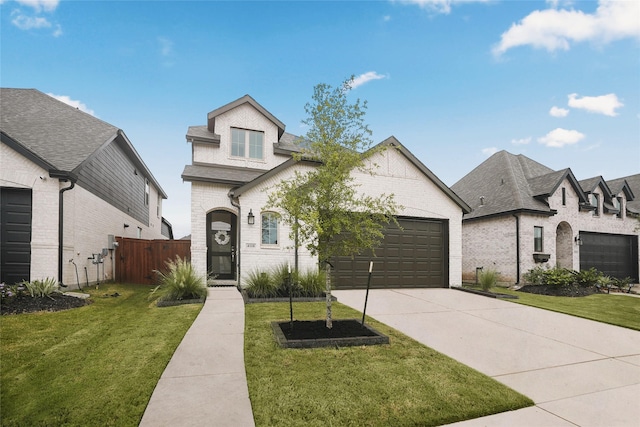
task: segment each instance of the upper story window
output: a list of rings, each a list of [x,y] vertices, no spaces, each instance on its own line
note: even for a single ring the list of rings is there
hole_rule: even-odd
[[[534,252],[542,252],[543,250],[543,227],[535,226],[534,227]]]
[[[256,159],[260,160],[264,159],[264,133],[260,132],[234,128],[231,128],[231,155],[235,157],[247,157],[251,159]]]
[[[612,199],[613,205],[618,211],[616,215],[617,218],[623,218],[624,207],[623,204],[624,203],[622,197],[613,197]]]
[[[145,197],[144,202],[145,200],[145,206],[148,206],[149,204],[150,190],[149,180],[147,179],[145,179]]]
[[[264,245],[278,245],[278,214],[271,212],[264,212],[261,217],[261,224],[262,236],[261,243]]]
[[[595,209],[593,212],[593,216],[599,216],[600,208],[599,199],[599,195],[594,193],[591,193],[590,198],[591,205],[595,207]]]
[[[564,187],[562,187],[562,205],[565,206],[566,206],[566,188]]]
[[[157,202],[157,206],[156,210],[157,218],[160,218],[161,216],[161,212],[162,198],[158,193]]]

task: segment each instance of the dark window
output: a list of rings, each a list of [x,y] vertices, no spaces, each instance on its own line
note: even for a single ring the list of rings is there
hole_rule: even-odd
[[[543,250],[543,227],[534,226],[534,252],[542,252]]]
[[[565,206],[566,206],[566,188],[563,187],[562,190],[562,205]]]
[[[621,197],[615,197],[612,199],[614,207],[618,210],[617,215],[616,213],[617,218],[623,218],[624,206],[623,198]]]
[[[600,207],[599,204],[599,195],[594,193],[591,193],[590,197],[591,199],[591,205],[595,207],[595,209],[593,212],[593,216],[599,216]]]

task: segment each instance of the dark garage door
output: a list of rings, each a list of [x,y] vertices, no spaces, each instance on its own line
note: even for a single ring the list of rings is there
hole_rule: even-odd
[[[26,280],[30,280],[30,267],[31,255],[30,244],[31,240],[32,194],[30,189],[0,188],[0,281],[8,284],[12,284]]]
[[[434,220],[407,218],[402,218],[397,220],[403,229],[391,224],[385,232],[385,237],[380,247],[376,251],[376,257],[371,258],[370,254],[357,255],[353,260],[349,257],[338,258],[334,263],[334,285],[336,289],[353,289],[366,288],[370,260],[374,260],[374,265],[371,288],[437,288],[448,287],[449,283],[448,242],[448,222],[441,220]]]
[[[632,277],[637,283],[638,279],[638,236],[626,235],[619,235],[598,233],[580,232],[580,237],[582,244],[580,247],[580,269],[585,270],[593,267],[602,272],[606,275],[618,278]]]

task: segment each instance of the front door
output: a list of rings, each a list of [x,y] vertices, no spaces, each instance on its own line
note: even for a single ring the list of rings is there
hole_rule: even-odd
[[[218,210],[207,213],[207,264],[208,274],[215,279],[228,280],[236,280],[236,230],[237,218],[235,214],[227,211]]]

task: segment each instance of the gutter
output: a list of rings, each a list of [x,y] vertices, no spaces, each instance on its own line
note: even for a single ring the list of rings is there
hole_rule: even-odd
[[[59,189],[59,211],[58,234],[58,282],[61,287],[67,287],[63,283],[63,253],[64,231],[64,200],[63,196],[65,192],[74,188],[77,180],[77,177],[67,172],[55,170],[50,170],[48,175],[52,178],[58,178],[60,183],[70,181],[70,186]]]
[[[235,251],[236,261],[237,287],[239,291],[241,288],[240,280],[241,274],[241,257],[241,253],[240,249],[241,245],[241,217],[242,219],[241,211],[241,207],[239,203],[239,198],[234,198],[233,189],[228,194],[230,201],[231,205],[237,208],[237,219],[236,223],[237,227],[237,239]]]

